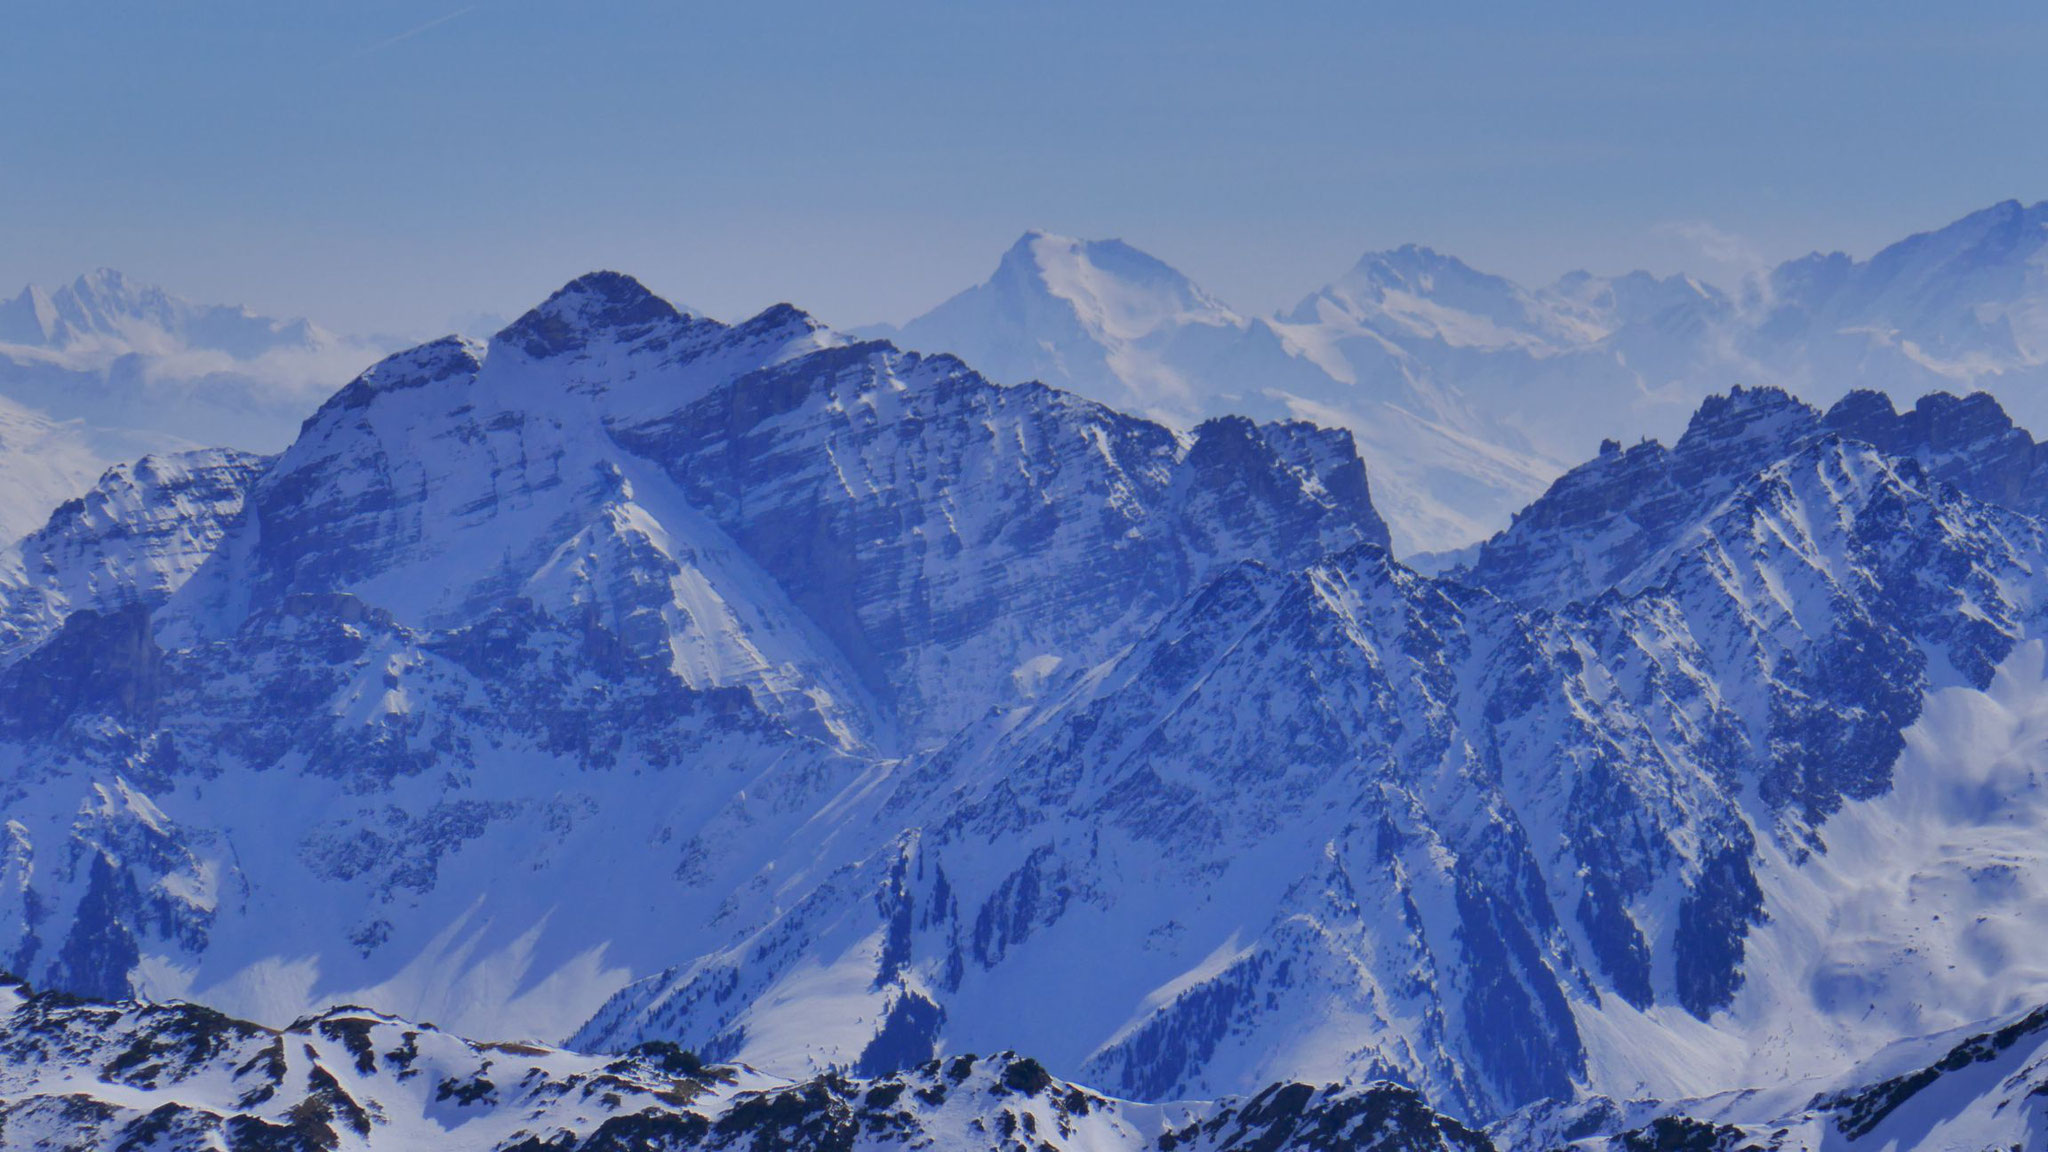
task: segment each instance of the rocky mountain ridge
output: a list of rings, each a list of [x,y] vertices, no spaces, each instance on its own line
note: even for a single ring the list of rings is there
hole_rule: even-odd
[[[865,1150],[898,1147],[1117,1152],[1731,1152],[1738,1148],[1791,1152],[1862,1146],[2026,1147],[2040,1138],[2047,1009],[2021,1014],[1975,1035],[1906,1047],[1835,1083],[1785,1085],[1767,1093],[1685,1102],[1595,1100],[1531,1108],[1485,1131],[1467,1128],[1396,1084],[1275,1084],[1242,1099],[1140,1105],[1051,1077],[1036,1061],[1010,1053],[954,1056],[888,1075],[860,1078],[833,1072],[793,1083],[741,1066],[708,1065],[674,1046],[652,1044],[619,1056],[587,1055],[529,1044],[482,1043],[369,1010],[344,1006],[273,1029],[188,1004],[93,1003],[41,992],[0,977],[0,1139],[17,1148],[122,1147],[170,1152],[227,1147],[293,1152],[404,1146],[520,1152],[594,1152],[623,1148]]]
[[[875,1077],[964,1051],[1027,1050],[1054,1073],[1147,1101],[1249,1095],[1277,1082],[1400,1079],[1445,1113],[1480,1122],[1558,1097],[1681,1098],[1849,1068],[1891,1042],[1984,1020],[2043,991],[2024,955],[2043,814],[2014,787],[2040,764],[2048,530],[2023,501],[2035,453],[1979,401],[1930,401],[1903,415],[1859,401],[1833,427],[1782,394],[1748,390],[1711,401],[1672,450],[1627,450],[1682,479],[1528,513],[1517,570],[1576,571],[1592,592],[1531,605],[1497,567],[1436,579],[1395,562],[1359,457],[1343,432],[1220,418],[1183,433],[1041,385],[997,386],[958,360],[845,338],[786,305],[734,326],[683,314],[619,274],[579,278],[483,346],[453,338],[394,355],[334,395],[275,459],[195,458],[123,472],[31,539],[0,599],[19,641],[0,667],[0,957],[39,983],[102,997],[194,998],[273,1026],[345,1002],[478,1032],[617,1052],[660,1041],[799,1081],[833,1068]],[[1615,573],[1576,561],[1617,522],[1661,542]],[[1616,448],[1562,492],[1598,489]]]

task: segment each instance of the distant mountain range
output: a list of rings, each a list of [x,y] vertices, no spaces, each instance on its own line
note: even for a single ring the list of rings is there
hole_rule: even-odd
[[[0,537],[11,540],[39,525],[58,502],[83,493],[102,470],[150,452],[217,446],[273,452],[291,441],[300,423],[333,389],[389,349],[371,341],[335,336],[304,320],[281,320],[258,316],[242,308],[196,304],[102,268],[54,290],[33,286],[0,303]]]
[[[1777,386],[1820,404],[1862,387],[1913,397],[1932,389],[1991,391],[2028,428],[2048,431],[2048,204],[2003,203],[1888,247],[1867,261],[1819,253],[1783,264],[1732,295],[1691,277],[1569,275],[1533,290],[1420,246],[1367,254],[1348,273],[1276,318],[1244,317],[1161,261],[1117,241],[1083,241],[1030,232],[1003,256],[993,277],[897,329],[872,330],[913,349],[954,352],[1001,381],[1039,380],[1183,426],[1221,412],[1310,419],[1354,432],[1401,554],[1462,548],[1490,535],[1601,439],[1671,438],[1703,397],[1739,384]]]
[[[1082,241],[1032,231],[1001,257],[993,276],[904,325],[857,330],[919,351],[955,353],[999,382],[1039,381],[1186,429],[1214,415],[1307,420],[1353,432],[1399,555],[1464,554],[1604,440],[1670,439],[1704,397],[1737,385],[1775,386],[1824,405],[1860,386],[1911,398],[1931,390],[1991,391],[2027,429],[2048,432],[2048,205],[2005,202],[1890,246],[1866,261],[1816,252],[1753,278],[1732,294],[1688,276],[1572,274],[1533,290],[1418,245],[1365,255],[1344,275],[1277,317],[1246,317],[1156,258],[1119,241]],[[189,302],[104,269],[57,289],[30,288],[0,304],[0,403],[0,446],[41,444],[0,469],[20,509],[0,503],[0,539],[32,529],[55,498],[78,494],[98,470],[152,450],[213,445],[268,452],[283,446],[324,395],[390,347],[377,339],[337,336],[309,323]]]

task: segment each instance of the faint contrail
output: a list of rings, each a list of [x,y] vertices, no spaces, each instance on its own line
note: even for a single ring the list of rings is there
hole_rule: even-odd
[[[472,4],[434,19],[369,46],[359,54],[365,55],[380,51],[417,36],[475,10],[478,5]]]

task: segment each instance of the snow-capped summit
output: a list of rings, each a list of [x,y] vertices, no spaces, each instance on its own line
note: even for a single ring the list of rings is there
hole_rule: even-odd
[[[1992,391],[2030,430],[2048,433],[2048,201],[2029,206],[2010,200],[1965,217],[1943,228],[1909,237],[1860,262],[1841,253],[1815,254],[1783,264],[1769,275],[1762,317],[1745,345],[1815,399],[1831,400],[1851,387],[1879,388],[1906,395],[1936,388]]]
[[[1002,258],[992,282],[1014,291],[1039,290],[1068,302],[1090,330],[1121,340],[1141,339],[1166,327],[1190,323],[1236,325],[1242,319],[1179,271],[1120,240],[1086,241],[1034,231],[1023,236]]]
[[[161,355],[190,350],[213,350],[244,361],[279,351],[301,351],[334,344],[337,338],[302,319],[281,320],[255,315],[244,308],[193,304],[158,287],[135,282],[116,269],[100,268],[54,291],[30,285],[12,300],[0,302],[0,342],[83,354],[106,347]]]
[[[602,270],[577,278],[499,333],[494,340],[517,347],[532,358],[541,359],[578,352],[598,340],[626,343],[641,339],[658,329],[679,326],[686,317],[630,276]]]
[[[1392,526],[1397,550],[1448,547],[1472,540],[1479,528],[1539,491],[1552,466],[1471,435],[1461,424],[1467,414],[1409,390],[1398,358],[1365,370],[1390,372],[1399,382],[1384,388],[1361,387],[1336,338],[1326,332],[1243,317],[1179,271],[1121,241],[1086,241],[1031,231],[1005,252],[990,280],[956,296],[892,334],[905,347],[956,353],[999,381],[1037,380],[1186,428],[1214,415],[1238,413],[1262,420],[1301,419],[1350,429],[1372,471],[1376,499]]]
[[[1188,424],[1208,413],[1196,391],[1203,381],[1188,379],[1189,366],[1204,351],[1242,339],[1248,323],[1178,271],[1120,240],[1085,241],[1032,230],[1003,254],[991,279],[956,296],[903,327],[895,336],[908,348],[958,354],[999,380],[1034,380],[1077,391],[1116,406]]]
[[[1603,438],[1675,440],[1698,402],[1740,383],[1780,387],[1812,403],[1829,404],[1858,386],[1913,396],[1936,390],[1993,392],[2024,426],[2048,433],[2048,204],[2005,202],[1890,247],[1863,262],[1838,254],[1791,260],[1734,295],[1687,275],[1571,273],[1544,287],[1528,288],[1417,244],[1366,254],[1341,276],[1274,319],[1241,316],[1158,260],[1120,244],[1028,234],[1001,259],[996,275],[901,329],[906,346],[957,352],[1001,380],[1039,379],[1185,425],[1222,412],[1302,418],[1350,428],[1374,473],[1376,490],[1401,553],[1453,551],[1489,536]]]

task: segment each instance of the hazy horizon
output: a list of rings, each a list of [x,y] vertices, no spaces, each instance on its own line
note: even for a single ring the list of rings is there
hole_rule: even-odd
[[[0,89],[23,114],[0,124],[0,286],[60,282],[103,264],[186,295],[365,333],[423,334],[473,314],[514,314],[578,273],[610,266],[713,315],[740,316],[787,299],[842,327],[908,319],[985,276],[1026,228],[1127,241],[1178,267],[1243,312],[1266,315],[1337,276],[1367,251],[1418,242],[1531,285],[1580,267],[1599,273],[1688,271],[1718,281],[1813,250],[1871,251],[2002,200],[2048,197],[2048,154],[2015,146],[2047,90],[2048,18],[2013,3],[1957,14],[1841,5],[1791,14],[1753,3],[1692,15],[1598,5],[1559,14],[1476,4],[1477,11],[1385,14],[1317,3],[1274,18],[1215,4],[1093,9],[1064,3],[957,11],[945,5],[685,12],[640,3],[593,11],[490,3],[228,6],[236,18],[133,12],[118,25],[73,6],[15,14],[0,52]]]

